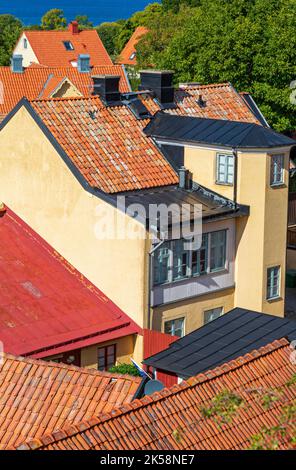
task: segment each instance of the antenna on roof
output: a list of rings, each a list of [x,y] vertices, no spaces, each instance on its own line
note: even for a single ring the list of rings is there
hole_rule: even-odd
[[[149,380],[145,386],[144,391],[144,395],[151,395],[156,392],[159,391],[163,390],[165,388],[163,383],[157,380]]]

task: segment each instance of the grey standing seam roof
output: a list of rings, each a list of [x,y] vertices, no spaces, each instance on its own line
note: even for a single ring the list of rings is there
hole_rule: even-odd
[[[174,373],[178,376],[185,379],[218,366],[279,339],[286,337],[291,341],[296,339],[296,321],[242,309],[237,308],[196,330],[173,343],[165,350],[143,361],[144,363],[157,369]]]
[[[254,123],[240,122],[225,120],[209,119],[185,116],[171,115],[159,111],[144,130],[146,135],[156,138],[175,142],[178,141],[185,143],[196,143],[212,145],[219,145],[232,148],[265,148],[282,147],[295,145],[295,140],[278,133],[271,129]]]

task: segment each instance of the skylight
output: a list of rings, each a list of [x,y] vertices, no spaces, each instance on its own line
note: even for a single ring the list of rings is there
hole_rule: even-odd
[[[64,41],[63,43],[65,47],[65,48],[67,51],[71,51],[74,50],[74,47],[72,43],[70,42],[72,41]]]

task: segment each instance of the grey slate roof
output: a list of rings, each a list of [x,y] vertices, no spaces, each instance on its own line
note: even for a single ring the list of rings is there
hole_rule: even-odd
[[[158,139],[176,142],[198,143],[202,144],[217,145],[233,148],[260,148],[287,147],[294,145],[296,141],[271,129],[254,123],[240,122],[225,120],[208,119],[184,116],[172,115],[159,111],[146,127],[144,131],[147,135]]]
[[[296,339],[296,321],[237,308],[196,330],[173,343],[165,350],[145,360],[144,363],[158,369],[174,373],[178,376],[185,379],[220,365],[276,340],[286,337],[291,341]]]

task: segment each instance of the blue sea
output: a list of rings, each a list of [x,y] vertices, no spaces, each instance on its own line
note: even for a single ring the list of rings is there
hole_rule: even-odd
[[[13,15],[20,19],[25,25],[34,24],[40,24],[40,20],[44,13],[53,8],[59,8],[63,10],[68,21],[72,20],[77,15],[83,14],[88,16],[93,23],[97,25],[103,22],[129,18],[135,12],[144,9],[147,4],[154,2],[158,0],[67,0],[0,0],[0,14],[8,13]]]

